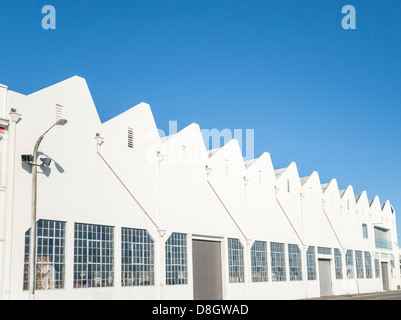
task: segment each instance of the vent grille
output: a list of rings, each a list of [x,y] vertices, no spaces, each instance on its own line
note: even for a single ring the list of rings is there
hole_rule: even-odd
[[[133,148],[134,146],[134,135],[133,130],[132,128],[128,128],[128,146],[129,148]]]
[[[63,106],[58,104],[56,104],[56,121],[57,121],[61,119],[63,119]]]

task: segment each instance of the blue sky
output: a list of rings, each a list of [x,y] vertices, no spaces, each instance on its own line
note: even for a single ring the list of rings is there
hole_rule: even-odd
[[[270,152],[275,168],[285,167],[292,161],[296,162],[301,176],[306,176],[317,170],[323,183],[336,178],[341,189],[353,184],[356,194],[366,190],[370,199],[379,194],[382,202],[389,199],[398,211],[399,230],[401,226],[401,174],[400,168],[401,104],[401,1],[377,0],[223,0],[87,0],[83,1],[61,0],[0,0],[0,83],[8,85],[11,90],[27,94],[75,75],[83,76],[87,81],[103,122],[143,101],[150,104],[159,128],[168,131],[168,120],[177,120],[179,130],[194,122],[207,129],[255,129],[255,155]],[[57,9],[57,30],[43,30],[41,8],[49,3]],[[342,9],[346,4],[356,7],[357,30],[342,30]]]

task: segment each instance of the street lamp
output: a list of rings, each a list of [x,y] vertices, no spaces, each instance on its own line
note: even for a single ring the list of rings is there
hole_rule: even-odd
[[[58,126],[64,126],[68,121],[64,119],[60,119],[48,129],[45,133],[40,136],[35,145],[33,153],[32,170],[32,187],[31,210],[31,232],[30,241],[31,245],[29,259],[30,266],[29,283],[29,288],[31,297],[33,298],[35,292],[36,264],[36,217],[37,195],[37,168],[38,152],[39,146],[44,137],[53,127]]]

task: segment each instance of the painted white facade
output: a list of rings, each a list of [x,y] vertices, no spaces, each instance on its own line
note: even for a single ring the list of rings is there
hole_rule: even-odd
[[[105,123],[101,123],[85,80],[78,76],[29,95],[18,94],[0,85],[0,125],[6,129],[1,134],[0,149],[0,299],[29,299],[29,292],[23,290],[24,250],[25,233],[30,229],[31,203],[31,167],[21,162],[21,154],[31,154],[37,138],[61,116],[69,121],[65,127],[56,127],[44,138],[39,151],[53,160],[49,168],[39,167],[37,219],[61,221],[66,222],[65,265],[64,289],[36,290],[34,299],[193,299],[192,254],[192,239],[212,239],[222,243],[222,290],[224,299],[301,299],[321,296],[318,271],[316,280],[307,280],[306,250],[309,246],[331,248],[332,255],[321,255],[316,252],[316,269],[320,258],[327,259],[331,265],[332,293],[336,295],[379,291],[383,290],[382,279],[375,277],[375,254],[379,253],[381,262],[388,262],[389,290],[395,290],[400,283],[400,276],[395,213],[388,200],[383,206],[377,196],[370,204],[365,191],[356,199],[352,186],[340,192],[335,179],[323,186],[316,171],[310,177],[300,178],[295,163],[282,170],[274,170],[269,154],[265,153],[256,160],[244,162],[238,142],[234,139],[221,148],[212,152],[206,150],[199,127],[194,123],[173,136],[160,138],[149,105],[142,103]],[[114,226],[114,287],[96,288],[74,288],[74,223]],[[121,287],[121,227],[146,229],[154,240],[154,285]],[[183,285],[165,285],[165,243],[172,233],[184,233],[187,237],[188,283]],[[347,279],[345,256],[347,250],[370,252],[372,256],[373,279]],[[267,242],[268,282],[252,282],[250,250],[255,240]],[[243,247],[245,278],[243,283],[229,283],[228,238],[239,239]],[[286,244],[286,281],[272,282],[270,242]],[[290,281],[287,244],[297,244],[302,253],[302,281]],[[375,246],[374,226],[389,230],[393,249],[380,249]],[[343,280],[336,280],[333,251],[336,247],[341,252]],[[133,149],[127,146],[127,128],[133,130]],[[362,223],[368,227],[368,239],[362,237]],[[390,255],[395,259],[395,268],[391,270]],[[100,145],[95,138],[97,133],[104,139]],[[16,109],[12,117],[10,109]]]

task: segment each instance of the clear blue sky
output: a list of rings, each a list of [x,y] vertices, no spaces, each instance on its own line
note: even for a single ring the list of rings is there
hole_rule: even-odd
[[[168,131],[168,120],[177,120],[179,130],[196,121],[202,128],[255,129],[255,152],[257,157],[265,151],[271,154],[275,168],[285,167],[292,161],[296,161],[301,177],[317,170],[323,183],[336,178],[341,189],[353,184],[356,194],[366,190],[370,199],[378,194],[382,202],[389,198],[398,212],[398,225],[401,230],[401,190],[400,149],[401,127],[401,1],[387,0],[171,0],[87,0],[83,1],[73,0],[0,0],[0,83],[8,85],[11,90],[27,94],[75,75],[86,78],[103,122],[143,101],[151,105],[158,127]],[[49,3],[57,9],[57,29],[44,31],[41,26],[41,8]],[[357,29],[345,31],[341,28],[342,6],[355,5],[357,16]]]

